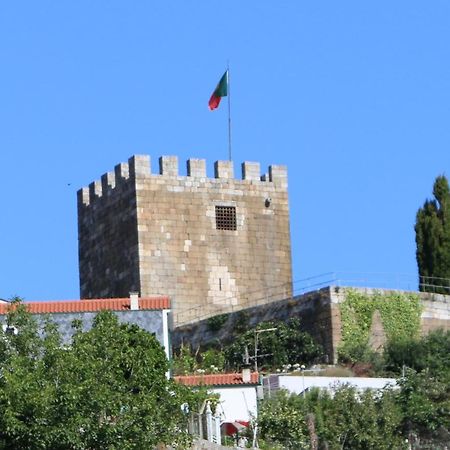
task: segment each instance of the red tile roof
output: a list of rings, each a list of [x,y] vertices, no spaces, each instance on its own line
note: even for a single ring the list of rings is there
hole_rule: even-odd
[[[252,372],[250,375],[250,382],[244,383],[242,376],[242,373],[214,374],[191,375],[179,376],[175,376],[174,379],[178,382],[184,385],[189,386],[218,386],[241,385],[253,385],[258,384],[259,380],[259,374],[256,372]]]
[[[94,312],[102,310],[125,311],[130,310],[130,298],[112,298],[110,299],[89,299],[83,300],[61,301],[29,302],[24,302],[30,312],[35,314],[58,313],[85,312]],[[168,297],[162,296],[158,297],[139,298],[139,310],[153,310],[170,309],[170,301]],[[6,314],[10,303],[0,304],[0,314]]]

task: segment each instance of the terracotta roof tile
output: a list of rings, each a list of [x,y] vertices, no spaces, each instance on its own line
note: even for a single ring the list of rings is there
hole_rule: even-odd
[[[102,310],[125,311],[130,309],[130,298],[114,298],[112,299],[89,299],[83,300],[61,301],[28,302],[24,302],[30,312],[34,314],[59,313],[84,312],[94,312]],[[160,297],[155,297],[139,298],[139,310],[151,310],[170,309],[170,302],[168,297],[162,296]],[[9,302],[5,304],[0,304],[0,314],[6,314],[10,305]]]
[[[250,375],[250,382],[244,384],[242,377],[242,373],[214,374],[194,375],[176,376],[174,377],[175,381],[187,386],[218,386],[241,385],[253,385],[258,384],[259,380],[259,374],[256,372],[252,372]]]

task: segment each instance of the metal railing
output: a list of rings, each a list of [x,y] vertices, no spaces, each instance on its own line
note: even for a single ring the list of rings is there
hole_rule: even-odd
[[[450,278],[422,276],[407,274],[396,273],[378,272],[365,273],[361,272],[341,272],[330,272],[302,279],[294,282],[294,294],[297,295],[331,285],[345,287],[358,287],[393,290],[416,291],[432,292],[450,294]]]
[[[450,279],[437,277],[418,277],[417,275],[379,272],[366,273],[360,272],[329,272],[293,281],[293,283],[285,283],[267,288],[262,288],[248,293],[248,297],[241,298],[238,304],[230,304],[234,297],[222,299],[223,304],[216,304],[202,305],[187,309],[183,309],[174,314],[174,322],[178,325],[183,325],[203,320],[212,316],[231,313],[273,302],[294,297],[330,286],[412,291],[419,291],[450,294]]]

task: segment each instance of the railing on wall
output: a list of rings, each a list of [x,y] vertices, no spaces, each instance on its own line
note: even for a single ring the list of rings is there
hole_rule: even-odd
[[[188,428],[190,434],[197,437],[217,444],[221,444],[221,417],[216,407],[216,413],[212,413],[211,404],[208,400],[203,405],[199,413],[195,412],[191,413]]]
[[[294,282],[294,294],[297,295],[331,285],[345,287],[358,287],[412,291],[420,291],[450,294],[450,278],[434,277],[427,277],[408,274],[380,272],[362,273],[364,272],[341,272],[330,272],[314,276],[300,280]]]
[[[360,287],[378,289],[386,289],[410,291],[422,291],[436,293],[442,293],[450,295],[450,279],[437,277],[417,277],[417,275],[405,274],[380,273],[341,272],[330,272],[293,281],[293,297],[324,288],[328,286],[351,287]],[[215,315],[232,313],[244,309],[258,306],[286,298],[284,293],[292,287],[286,283],[250,292],[252,299],[241,298],[238,305],[203,305],[174,313],[174,323],[180,325],[200,321]]]

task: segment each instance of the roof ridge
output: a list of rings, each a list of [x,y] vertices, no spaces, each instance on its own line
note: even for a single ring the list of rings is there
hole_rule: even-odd
[[[31,313],[35,314],[56,313],[83,312],[94,312],[102,310],[113,310],[117,311],[130,310],[130,297],[120,298],[90,299],[43,301],[25,301],[23,303]],[[168,296],[155,296],[153,297],[147,297],[139,298],[139,310],[153,310],[170,309],[170,300]],[[0,314],[6,314],[10,307],[14,308],[14,304],[0,304]]]
[[[206,385],[249,385],[258,384],[259,378],[259,372],[251,372],[249,382],[244,382],[242,372],[234,372],[232,373],[225,373],[203,374],[179,375],[174,377],[174,380],[182,384],[191,386]]]

